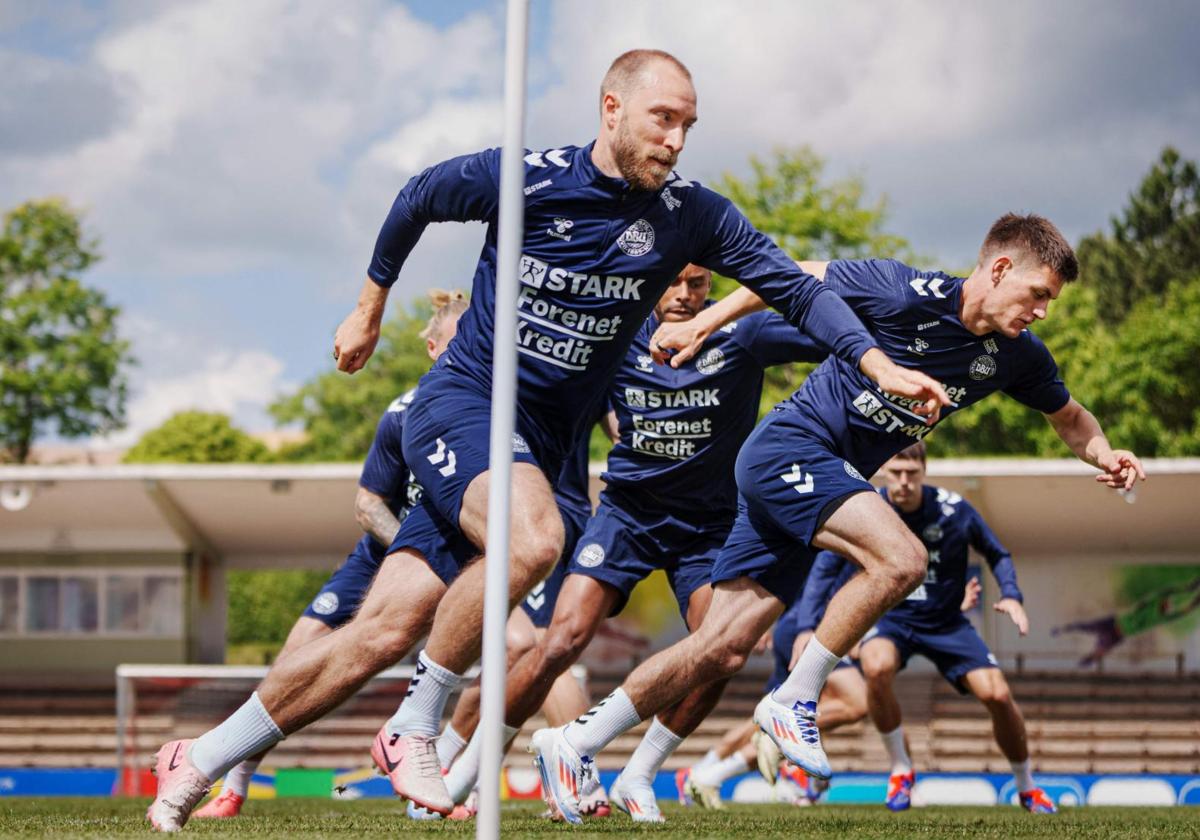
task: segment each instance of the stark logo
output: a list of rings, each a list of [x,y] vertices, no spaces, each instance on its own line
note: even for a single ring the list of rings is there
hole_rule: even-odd
[[[626,403],[632,408],[647,408],[646,392],[643,389],[625,388]]]
[[[617,243],[621,250],[628,255],[636,257],[645,255],[652,250],[655,240],[655,230],[645,219],[638,219],[624,231],[618,239]]]

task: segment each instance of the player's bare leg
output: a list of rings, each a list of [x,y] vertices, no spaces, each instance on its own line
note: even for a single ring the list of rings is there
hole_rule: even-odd
[[[969,691],[983,703],[992,720],[994,734],[997,744],[1011,765],[1022,806],[1035,813],[1054,813],[1054,804],[1034,782],[1031,770],[1024,719],[1000,668],[980,668],[968,672],[963,678],[963,682]]]
[[[860,661],[866,681],[869,713],[882,739],[890,759],[889,781],[886,796],[886,806],[893,811],[905,810],[910,807],[915,774],[902,725],[901,708],[894,692],[894,681],[900,667],[900,656],[895,644],[888,638],[876,637],[863,642],[860,653]]]
[[[653,781],[663,763],[685,738],[695,730],[717,705],[728,681],[724,678],[696,687],[670,708],[658,714],[610,790],[611,801],[637,821],[654,822],[663,821],[653,789]],[[713,599],[713,587],[706,585],[695,590],[689,598],[687,621],[689,627],[700,627]]]
[[[248,797],[249,787],[255,772],[270,750],[266,750],[239,763],[225,775],[218,795],[192,814],[192,818],[231,818],[239,815],[242,807]],[[283,645],[276,655],[276,660],[286,656],[299,647],[334,631],[324,622],[308,616],[301,616],[292,627]]]

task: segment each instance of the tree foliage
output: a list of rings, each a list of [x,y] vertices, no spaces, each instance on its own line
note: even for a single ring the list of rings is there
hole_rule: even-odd
[[[805,146],[789,149],[777,149],[769,160],[751,157],[751,176],[744,180],[726,173],[715,188],[735,203],[757,229],[769,235],[794,259],[820,260],[873,257],[894,257],[914,259],[906,239],[885,231],[886,197],[868,204],[864,182],[858,176],[829,182],[824,177],[825,163],[811,148]],[[764,410],[797,389],[814,365],[792,365],[768,369],[761,404]],[[737,286],[733,280],[714,276],[714,296],[721,297]]]
[[[365,458],[381,415],[391,401],[415,385],[431,364],[423,340],[419,336],[431,313],[429,303],[420,301],[383,324],[379,343],[366,367],[352,376],[331,369],[302,386],[294,393],[277,400],[269,410],[280,423],[301,423],[307,435],[305,442],[287,447],[280,453],[284,460],[315,461],[359,461]]]
[[[1200,173],[1195,162],[1183,159],[1175,149],[1167,146],[1134,192],[1120,215],[1111,218],[1111,233],[1099,233],[1083,238],[1078,249],[1082,278],[1096,289],[1101,315],[1109,324],[1120,324],[1138,301],[1146,297],[1162,297],[1173,283],[1194,276],[1200,266]]]
[[[120,310],[108,303],[104,294],[81,283],[79,276],[99,259],[98,242],[84,234],[78,214],[60,200],[28,201],[5,214],[0,239],[0,461],[26,462],[35,439],[49,431],[70,439],[116,430],[123,424],[127,392],[128,343],[119,338],[116,322]]]
[[[158,427],[146,432],[122,459],[127,463],[260,463],[274,460],[273,455],[264,444],[233,425],[229,417],[224,414],[185,410],[174,415]]]

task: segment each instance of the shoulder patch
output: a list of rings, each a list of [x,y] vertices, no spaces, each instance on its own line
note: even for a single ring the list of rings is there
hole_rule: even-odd
[[[570,160],[566,158],[567,150],[560,148],[530,152],[524,156],[525,163],[531,166],[541,168],[556,167],[564,169],[570,167]]]

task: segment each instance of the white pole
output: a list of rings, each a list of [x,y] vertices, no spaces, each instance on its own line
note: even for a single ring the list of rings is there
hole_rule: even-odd
[[[509,529],[512,450],[517,382],[516,324],[517,320],[518,267],[523,243],[524,221],[524,133],[528,0],[508,0],[506,34],[505,115],[500,185],[497,273],[495,300],[488,511],[480,724],[482,734],[477,823],[477,839],[496,840],[500,837],[500,775],[506,668],[505,628],[509,610]]]

